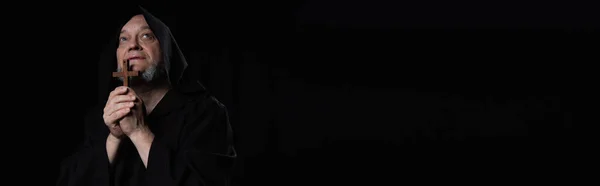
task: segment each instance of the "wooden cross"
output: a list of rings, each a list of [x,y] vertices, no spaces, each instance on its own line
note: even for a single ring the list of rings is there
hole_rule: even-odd
[[[138,76],[139,74],[139,72],[137,71],[128,71],[128,60],[123,62],[121,66],[121,72],[113,72],[112,76],[115,77],[123,77],[123,86],[128,86],[128,82],[129,76]]]

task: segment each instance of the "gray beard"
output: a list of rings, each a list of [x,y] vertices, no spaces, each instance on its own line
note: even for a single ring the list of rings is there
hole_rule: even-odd
[[[152,65],[147,69],[145,71],[141,72],[140,76],[130,77],[129,76],[129,80],[132,85],[137,84],[142,82],[139,81],[143,81],[145,83],[149,83],[154,81],[160,78],[163,74],[161,73],[162,71],[163,70],[156,65]],[[124,78],[122,77],[117,78],[122,82],[123,82]],[[117,67],[117,71],[120,72],[121,72],[121,68]]]

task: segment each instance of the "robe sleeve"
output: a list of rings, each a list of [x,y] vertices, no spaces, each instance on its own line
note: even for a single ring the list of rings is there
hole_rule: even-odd
[[[56,183],[57,186],[93,185],[109,185],[109,171],[110,171],[105,138],[102,140],[102,134],[106,133],[107,136],[108,129],[104,130],[98,125],[97,117],[94,117],[97,112],[91,112],[86,115],[84,124],[84,137],[83,142],[79,145],[74,153],[61,161],[59,176]]]
[[[160,139],[155,139],[150,148],[146,173],[146,185],[177,186],[199,185],[210,186],[216,185],[221,186],[230,185],[232,170],[236,156],[233,144],[233,136],[232,129],[230,125],[226,108],[215,99],[206,106],[197,106],[188,111],[182,122],[186,123],[179,135],[180,140],[178,147],[171,147],[164,141]]]

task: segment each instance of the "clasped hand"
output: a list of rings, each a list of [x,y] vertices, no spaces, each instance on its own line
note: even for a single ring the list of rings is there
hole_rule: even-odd
[[[142,100],[138,97],[132,89],[124,86],[116,87],[110,94],[104,109],[103,119],[111,134],[115,137],[120,138],[125,135],[130,136],[136,132],[145,131],[147,127],[144,122],[145,112],[145,107]]]

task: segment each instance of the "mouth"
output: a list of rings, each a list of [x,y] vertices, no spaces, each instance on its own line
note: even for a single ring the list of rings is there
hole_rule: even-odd
[[[130,61],[138,60],[142,60],[146,58],[144,57],[131,57],[127,59]]]

